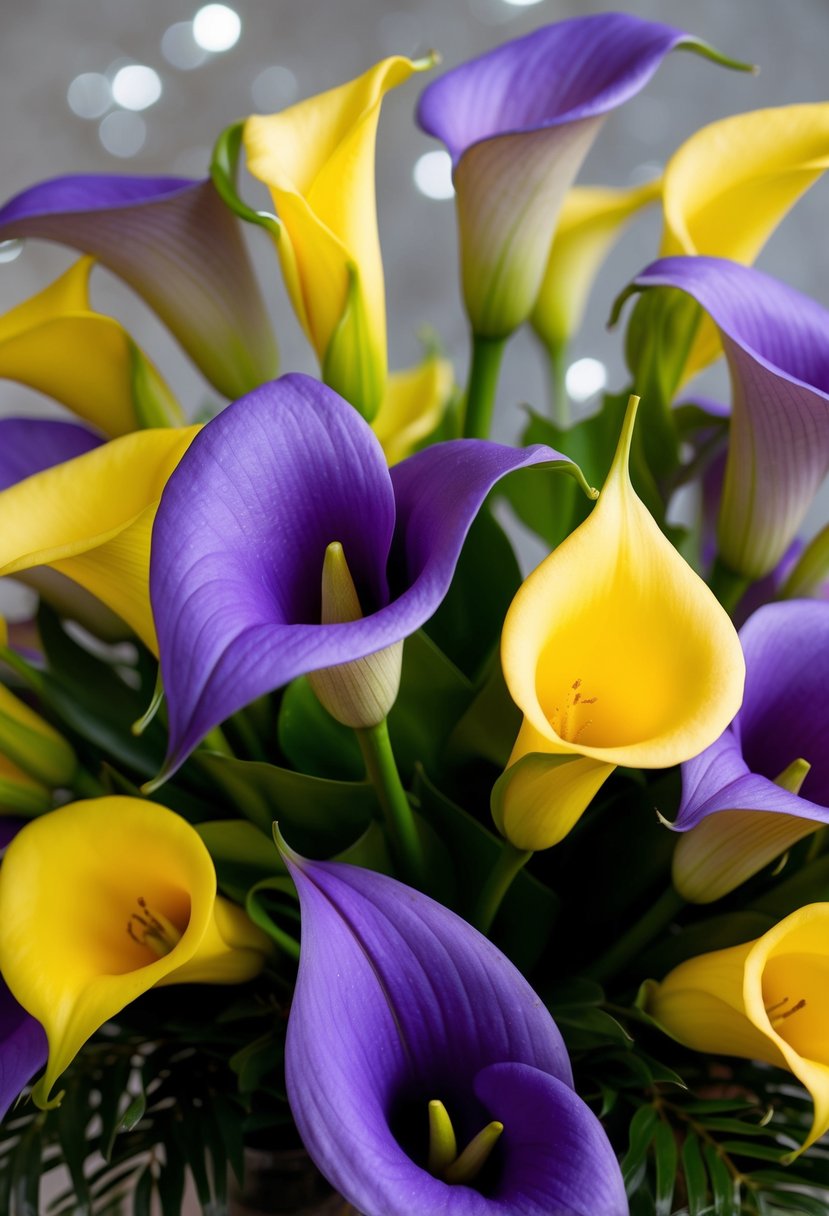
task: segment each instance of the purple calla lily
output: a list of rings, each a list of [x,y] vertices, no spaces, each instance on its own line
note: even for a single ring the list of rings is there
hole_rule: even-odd
[[[165,487],[154,525],[150,585],[170,726],[170,749],[165,773],[175,770],[211,728],[259,696],[303,674],[354,661],[400,641],[417,630],[435,612],[448,589],[466,533],[491,487],[511,470],[554,461],[581,477],[570,459],[540,444],[520,451],[488,441],[457,440],[433,446],[388,469],[380,444],[363,418],[334,391],[307,376],[295,374],[263,386],[230,406],[199,433]],[[340,542],[365,615],[342,624],[321,624],[321,574],[327,547]]]
[[[719,330],[731,375],[733,399],[728,453],[718,528],[719,553],[728,568],[753,580],[770,572],[783,557],[829,468],[829,312],[813,300],[757,270],[722,259],[701,257],[659,259],[637,276],[629,290],[671,286],[687,293],[709,314]]]
[[[285,858],[299,893],[302,917],[302,952],[286,1041],[286,1081],[294,1118],[310,1155],[332,1184],[366,1216],[621,1216],[628,1211],[619,1165],[599,1121],[573,1090],[569,1061],[555,1022],[519,972],[489,941],[449,910],[393,879],[340,863],[315,863],[288,854]],[[459,1151],[492,1119],[503,1124],[503,1132],[482,1173],[462,1184],[450,1184],[428,1171],[428,1103],[442,1101],[455,1130]]]
[[[269,378],[276,372],[276,348],[267,314],[237,222],[209,180],[107,175],[72,175],[44,181],[18,194],[0,209],[0,240],[33,237],[63,243],[93,256],[132,287],[155,310],[207,378],[231,399]]]
[[[423,91],[416,118],[423,129],[443,141],[452,157],[457,198],[464,297],[474,333],[482,337],[504,338],[527,318],[538,295],[561,204],[607,114],[641,91],[669,52],[681,46],[737,68],[704,42],[677,29],[622,13],[601,13],[548,25],[451,70]]]
[[[739,632],[746,662],[745,699],[735,719],[716,742],[682,766],[683,794],[674,829],[685,834],[675,853],[674,880],[682,893],[698,902],[708,902],[732,889],[804,835],[829,822],[829,715],[825,711],[825,691],[829,678],[829,601],[795,600],[761,606]]]
[[[0,491],[34,474],[80,455],[100,445],[104,439],[87,427],[78,424],[54,420],[31,418],[0,419]]]

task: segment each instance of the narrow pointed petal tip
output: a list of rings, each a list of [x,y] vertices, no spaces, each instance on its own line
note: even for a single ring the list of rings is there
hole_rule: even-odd
[[[587,1216],[597,1211],[619,1216],[627,1212],[619,1166],[599,1122],[573,1092],[570,1068],[556,1025],[521,975],[487,940],[443,906],[389,878],[349,866],[286,857],[301,897],[302,951],[286,1046],[286,1079],[293,1115],[310,1155],[331,1183],[366,1216],[431,1216],[436,1210],[474,1216],[520,1211],[531,1216]],[[455,1186],[429,1173],[427,1144],[430,1103],[442,1103],[452,1130],[450,1153],[461,1152],[491,1123],[503,1124],[485,1190],[478,1190],[474,1176]]]
[[[701,41],[674,28],[621,13],[604,13],[568,20],[539,29],[446,73],[423,92],[416,115],[422,128],[443,141],[454,159],[464,297],[474,332],[489,338],[505,337],[527,318],[538,296],[561,203],[607,114],[642,90],[669,52],[680,47],[717,59],[717,53]]]
[[[543,446],[519,450],[484,441],[452,441],[426,449],[389,469],[379,443],[362,417],[328,387],[298,373],[264,386],[235,403],[205,427],[165,489],[153,533],[151,593],[170,717],[170,749],[166,771],[173,772],[211,728],[252,700],[302,674],[359,660],[398,643],[418,629],[435,611],[448,590],[466,534],[491,487],[515,468],[551,464],[575,471],[572,461]],[[326,549],[335,541],[342,545],[359,599],[362,619],[324,625],[321,610],[321,577]]]
[[[33,237],[61,243],[92,255],[141,295],[172,332],[205,376],[227,397],[235,397],[276,373],[276,349],[263,301],[237,223],[210,180],[104,175],[73,175],[44,181],[13,197],[0,211],[0,239]]]
[[[772,571],[788,549],[829,467],[829,312],[818,303],[766,274],[720,258],[700,257],[664,258],[647,267],[633,282],[632,291],[668,286],[684,292],[699,304],[718,328],[731,373],[733,400],[727,463],[718,526],[719,554],[726,565],[739,574],[755,580]]]

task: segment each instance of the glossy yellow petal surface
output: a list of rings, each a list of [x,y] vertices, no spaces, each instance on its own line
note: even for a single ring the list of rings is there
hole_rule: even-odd
[[[533,328],[547,347],[554,351],[563,348],[581,325],[590,289],[603,261],[629,221],[644,207],[658,198],[661,192],[661,180],[625,189],[590,187],[575,187],[565,196],[540,291],[530,318]]]
[[[380,409],[372,423],[372,429],[380,442],[390,466],[410,455],[416,444],[426,438],[438,425],[452,391],[454,381],[452,363],[436,355],[430,355],[419,365],[411,369],[393,373],[389,376]]]
[[[502,641],[502,666],[511,696],[552,754],[581,754],[607,764],[665,768],[697,754],[720,735],[741,705],[745,666],[739,641],[730,619],[710,591],[669,542],[633,490],[628,473],[628,460],[635,410],[633,398],[607,481],[590,516],[524,581],[506,616]]]
[[[0,493],[0,576],[47,564],[82,586],[124,619],[146,644],[155,649],[155,635],[149,601],[148,580],[150,535],[154,513],[164,485],[199,428],[147,430],[124,436],[82,455],[23,480]]]
[[[114,319],[91,311],[87,285],[94,260],[85,257],[42,292],[0,317],[0,377],[15,380],[55,399],[108,435],[121,435],[152,423],[146,413],[156,414],[156,423],[181,420],[180,411],[157,369],[143,356],[122,326]]]
[[[248,117],[243,130],[249,171],[269,187],[280,224],[277,246],[288,291],[298,317],[322,364],[348,362],[354,356],[331,350],[332,343],[359,344],[360,393],[375,393],[373,403],[355,402],[370,417],[376,412],[382,396],[386,372],[386,328],[384,282],[377,224],[374,175],[376,133],[383,96],[423,66],[402,57],[388,57],[358,78],[273,115]],[[355,393],[346,385],[332,385],[353,401]],[[348,307],[349,319],[342,325]]]
[[[814,1105],[813,1126],[799,1151],[806,1149],[829,1130],[829,903],[816,903],[797,910],[756,941],[697,957],[680,965],[650,991],[647,1011],[674,1037],[696,1050],[760,1060],[789,1069],[811,1093]]]

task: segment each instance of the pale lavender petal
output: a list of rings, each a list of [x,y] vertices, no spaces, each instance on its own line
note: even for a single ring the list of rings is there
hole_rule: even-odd
[[[92,450],[103,442],[103,438],[83,425],[55,420],[31,418],[0,419],[0,492],[27,477]]]
[[[291,375],[259,389],[229,407],[199,433],[165,488],[154,527],[150,584],[170,720],[169,772],[184,759],[210,728],[252,700],[302,674],[362,657],[413,634],[436,610],[448,589],[467,530],[492,484],[513,469],[539,463],[571,461],[541,445],[519,451],[486,441],[456,441],[430,449],[396,466],[391,479],[380,445],[363,419],[333,391],[304,375]],[[321,572],[326,546],[341,542],[366,615],[361,620],[339,625],[319,625]],[[389,602],[387,572],[394,577],[395,598]]]
[[[788,548],[829,468],[829,312],[814,301],[782,283],[754,269],[715,257],[666,258],[652,264],[634,280],[634,288],[674,287],[686,292],[707,311],[719,329],[731,373],[733,397],[728,456],[718,531],[719,551],[726,564],[747,577],[759,578],[773,569]]]
[[[39,1023],[27,1013],[12,996],[6,985],[0,976],[0,1121],[25,1087],[34,1076],[46,1063],[48,1048],[45,1032]]]
[[[516,968],[485,938],[440,904],[392,879],[342,864],[287,858],[301,900],[302,953],[286,1043],[286,1081],[293,1115],[306,1147],[325,1176],[366,1216],[471,1216],[542,1211],[516,1203],[521,1179],[508,1188],[512,1204],[465,1187],[449,1187],[422,1169],[428,1101],[440,1098],[449,1110],[462,1144],[492,1119],[487,1102],[476,1096],[476,1077],[491,1064],[527,1063],[568,1090],[572,1083],[566,1051],[552,1018]],[[556,1151],[549,1139],[542,1151]]]
[[[237,221],[222,201],[211,181],[161,177],[127,177],[104,175],[74,175],[42,182],[13,197],[0,211],[0,239],[36,237],[65,244],[94,256],[138,292],[166,324],[207,378],[227,397],[237,397],[275,374],[277,359],[273,334]]]

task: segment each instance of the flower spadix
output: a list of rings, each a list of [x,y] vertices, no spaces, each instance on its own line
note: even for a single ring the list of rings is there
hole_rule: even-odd
[[[568,1056],[552,1018],[519,972],[489,941],[444,907],[392,879],[344,864],[308,862],[287,851],[284,856],[301,898],[302,952],[286,1040],[286,1083],[294,1119],[311,1157],[336,1189],[366,1216],[492,1216],[519,1212],[528,1216],[623,1216],[628,1210],[618,1164],[599,1122],[574,1092]]]
[[[643,89],[668,53],[679,47],[720,59],[710,46],[679,30],[622,13],[604,13],[564,21],[530,33],[450,71],[424,91],[418,109],[418,123],[428,133],[442,140],[453,157],[464,297],[473,332],[482,337],[505,338],[527,318],[537,299],[561,203],[607,114]]]
[[[45,1029],[49,1045],[48,1065],[33,1094],[38,1105],[48,1105],[53,1085],[92,1033],[137,997],[156,985],[183,982],[233,983],[247,981],[262,969],[268,941],[239,908],[216,896],[216,876],[209,853],[194,828],[166,808],[126,797],[104,797],[69,805],[27,824],[9,845],[0,868],[0,969],[14,997]]]
[[[829,903],[815,903],[797,910],[755,941],[695,957],[677,966],[661,983],[650,986],[647,1011],[673,1037],[697,1051],[738,1056],[775,1065],[791,1071],[810,1093],[815,1107],[812,1128],[798,1152],[802,1152],[829,1130],[829,1036],[827,1032],[827,1004],[829,1000]]]
[[[388,91],[406,81],[412,73],[430,66],[430,61],[415,62],[398,56],[383,60],[356,79],[272,115],[253,115],[245,121],[243,136],[249,171],[269,187],[277,215],[268,224],[275,236],[285,282],[295,311],[320,361],[324,379],[370,419],[378,410],[384,393],[386,373],[386,326],[384,281],[377,225],[374,174],[375,141],[382,100]]]
[[[606,483],[590,516],[524,581],[505,618],[501,655],[506,685],[525,718],[509,764],[494,793],[493,810],[499,830],[520,849],[540,849],[556,843],[566,835],[608,774],[619,764],[650,768],[666,767],[695,755],[718,736],[740,707],[745,667],[738,637],[729,619],[708,588],[679,555],[634,492],[627,469],[637,398],[631,398],[620,441]]]
[[[107,434],[118,435],[146,426],[181,423],[182,413],[161,376],[117,321],[90,309],[88,283],[94,260],[85,257],[43,291],[0,317],[0,377],[15,380],[50,396]]]
[[[829,822],[829,714],[826,708],[826,688],[829,677],[829,602],[797,600],[762,606],[739,631],[746,662],[745,699],[735,719],[716,741],[682,766],[683,796],[674,829],[683,832],[673,858],[674,885],[687,900],[705,903],[725,895],[802,838]]]
[[[353,663],[396,644],[417,630],[435,611],[447,592],[467,530],[493,484],[514,469],[547,462],[581,475],[569,459],[541,445],[519,451],[486,441],[458,440],[432,446],[389,469],[377,438],[361,415],[331,389],[304,375],[288,375],[238,400],[205,426],[165,488],[153,533],[151,593],[171,728],[167,772],[176,768],[212,727],[251,701],[303,674]],[[323,621],[321,597],[326,550],[339,544],[359,601],[345,613],[353,618]]]
[[[276,372],[276,349],[266,311],[235,217],[222,201],[212,182],[177,178],[104,175],[73,175],[44,181],[20,193],[0,208],[0,240],[32,237],[58,242],[91,255],[132,287],[162,319],[206,377],[224,394],[234,398]]]

